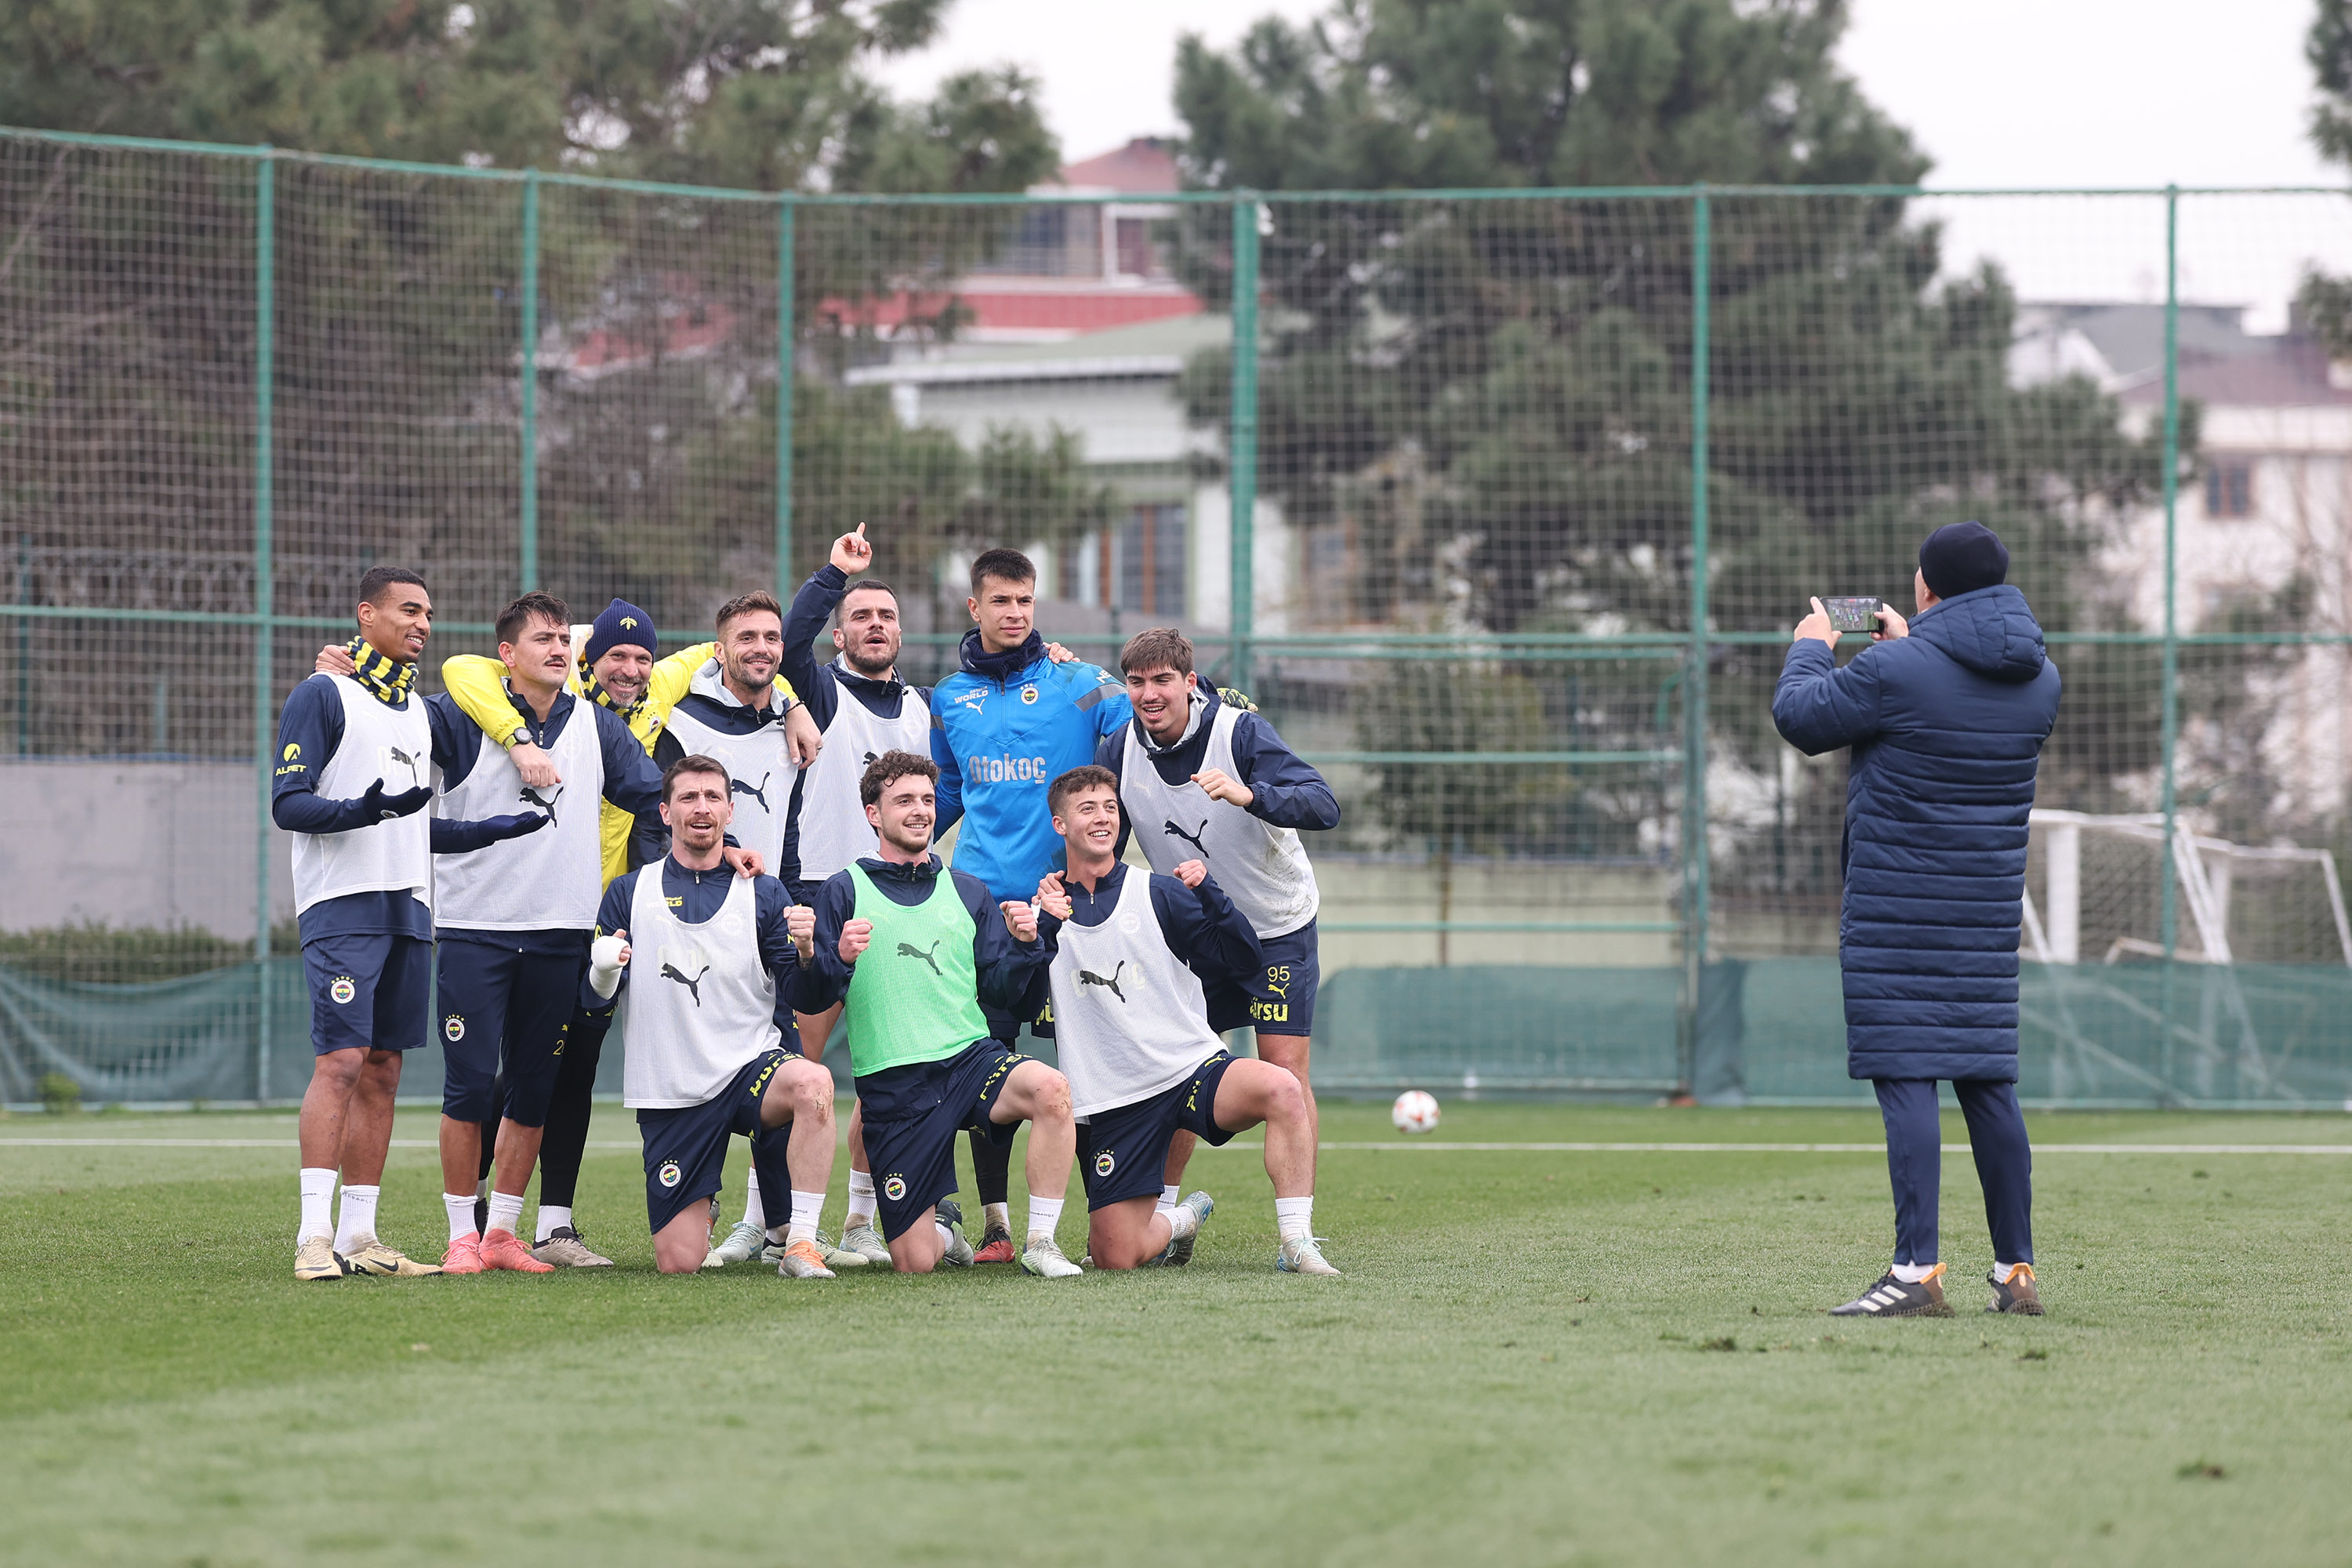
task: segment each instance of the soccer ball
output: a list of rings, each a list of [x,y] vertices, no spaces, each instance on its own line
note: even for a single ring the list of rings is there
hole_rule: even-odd
[[[1433,1131],[1442,1118],[1438,1102],[1432,1095],[1421,1090],[1409,1090],[1400,1095],[1392,1104],[1391,1121],[1397,1129],[1409,1134],[1423,1134]]]

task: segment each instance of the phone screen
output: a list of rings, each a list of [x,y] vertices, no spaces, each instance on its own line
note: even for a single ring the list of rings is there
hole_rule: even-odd
[[[1822,604],[1831,619],[1832,628],[1840,632],[1870,632],[1879,630],[1878,616],[1883,606],[1883,600],[1875,596],[1823,597]]]

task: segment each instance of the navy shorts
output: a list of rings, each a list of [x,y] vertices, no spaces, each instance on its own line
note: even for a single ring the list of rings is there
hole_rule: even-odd
[[[1179,1131],[1192,1131],[1211,1146],[1222,1146],[1234,1135],[1214,1122],[1213,1107],[1220,1080],[1234,1058],[1222,1050],[1206,1059],[1192,1078],[1145,1100],[1093,1114],[1078,1127],[1080,1164],[1090,1212],[1143,1196],[1158,1197],[1163,1190],[1163,1173],[1173,1135]]]
[[[787,1059],[782,1048],[771,1048],[746,1065],[716,1097],[699,1105],[675,1109],[640,1109],[636,1113],[643,1143],[649,1226],[657,1235],[677,1216],[697,1204],[705,1204],[720,1191],[728,1138],[735,1135],[751,1136],[761,1131],[761,1105],[770,1079]]]
[[[1244,984],[1222,984],[1208,989],[1207,999],[1211,1027],[1221,1034],[1244,1026],[1266,1034],[1307,1037],[1311,1034],[1315,1002],[1319,984],[1318,923],[1311,921],[1299,931],[1276,937],[1260,939],[1265,970]]]
[[[438,942],[438,1008],[445,1057],[444,1113],[456,1121],[484,1121],[499,1113],[524,1127],[544,1126],[588,957],[585,932],[575,952],[553,953],[519,950],[511,943],[474,941],[444,933]],[[502,1068],[504,1104],[499,1105]]]
[[[303,944],[302,952],[311,1002],[311,1037],[317,1056],[349,1047],[405,1052],[426,1044],[433,965],[432,942],[422,938],[386,933],[323,935]]]
[[[891,1240],[909,1230],[923,1214],[959,1188],[954,1161],[956,1133],[970,1127],[993,1144],[1009,1145],[1018,1124],[995,1125],[989,1118],[1015,1066],[1033,1059],[991,1038],[979,1041],[950,1058],[889,1068],[855,1080],[862,1110],[864,1141],[876,1186],[882,1235]]]

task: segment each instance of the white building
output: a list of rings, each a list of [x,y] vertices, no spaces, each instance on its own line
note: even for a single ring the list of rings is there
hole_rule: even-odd
[[[2305,333],[2247,334],[2241,307],[2181,306],[2178,324],[2179,397],[2201,406],[2198,479],[2183,488],[2176,502],[2177,618],[2183,634],[2280,627],[2340,635],[2352,630],[2352,366],[2330,363],[2321,345]],[[2248,699],[2269,711],[2260,732],[2260,772],[2272,784],[2272,799],[2231,803],[2295,835],[2343,813],[2352,769],[2352,654],[2337,644],[2312,646],[2280,660],[2263,657],[2248,682]],[[2163,415],[2164,311],[2160,304],[2049,303],[2022,306],[2009,367],[2021,385],[2077,374],[2089,376],[2121,400],[2135,434],[2155,430]],[[2132,514],[2105,563],[2115,595],[2137,627],[2158,631],[2164,624],[2164,520],[2160,506]],[[2245,771],[2242,731],[2193,716],[2183,733],[2184,800]]]

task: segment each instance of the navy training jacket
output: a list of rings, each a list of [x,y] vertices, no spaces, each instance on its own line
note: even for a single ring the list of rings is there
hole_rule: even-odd
[[[1911,620],[1909,637],[1871,645],[1842,669],[1826,645],[1810,638],[1791,646],[1772,701],[1780,734],[1809,756],[1850,745],[1852,756],[1841,864],[1844,879],[1839,942],[1851,1078],[2014,1080],[2018,1078],[2019,946],[2030,816],[2040,752],[2054,724],[2063,683],[2021,592],[2005,584],[1951,597]]]

